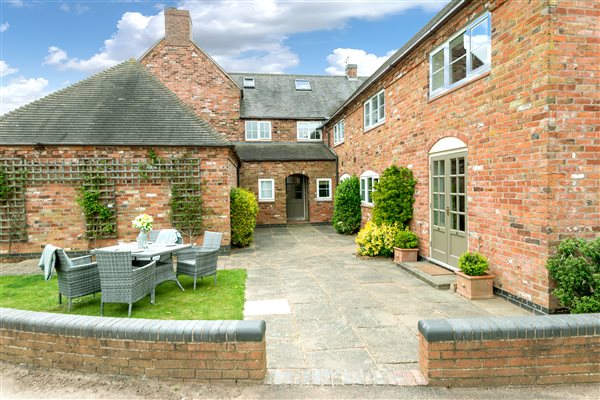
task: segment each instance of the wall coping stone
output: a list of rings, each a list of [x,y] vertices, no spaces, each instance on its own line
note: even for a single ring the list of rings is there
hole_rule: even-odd
[[[87,337],[101,339],[119,339],[174,342],[260,342],[265,338],[266,323],[262,320],[165,320],[87,316],[38,312],[6,308],[0,308],[0,328],[13,330],[69,336]]]
[[[600,313],[589,314],[559,315],[504,317],[482,317],[453,319],[419,320],[418,325],[419,331],[428,342],[483,340],[512,339],[534,339],[577,336],[591,336],[600,335]]]

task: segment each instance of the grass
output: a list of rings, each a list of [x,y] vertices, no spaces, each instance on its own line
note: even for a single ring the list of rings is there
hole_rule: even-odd
[[[193,291],[193,279],[182,275],[178,277],[184,289],[183,293],[174,281],[163,282],[156,287],[155,305],[151,304],[149,295],[133,304],[132,318],[140,318],[178,320],[242,320],[245,295],[246,270],[241,269],[217,271],[217,285],[213,288],[213,277],[208,277],[197,281],[197,290]],[[40,275],[31,276],[20,275],[18,276],[0,276],[0,306],[25,310],[59,313],[68,313],[66,301],[63,295],[63,305],[58,305],[58,283],[55,275],[49,282]],[[100,292],[94,296],[90,295],[74,299],[70,314],[100,316]],[[107,303],[104,307],[104,317],[127,317],[128,305]]]

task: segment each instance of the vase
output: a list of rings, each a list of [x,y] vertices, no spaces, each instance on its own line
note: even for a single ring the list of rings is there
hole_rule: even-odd
[[[148,233],[142,230],[137,237],[137,245],[139,249],[146,249],[148,246]]]

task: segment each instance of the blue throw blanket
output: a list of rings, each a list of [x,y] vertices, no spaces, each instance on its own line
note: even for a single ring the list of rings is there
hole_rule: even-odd
[[[56,252],[59,248],[49,244],[45,246],[45,247],[41,256],[38,266],[44,273],[46,281],[47,280],[51,279],[53,270],[56,260]]]

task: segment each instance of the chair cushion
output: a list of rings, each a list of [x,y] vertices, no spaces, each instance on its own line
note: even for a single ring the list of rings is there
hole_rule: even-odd
[[[178,260],[177,264],[183,264],[191,266],[194,266],[195,264],[195,259],[190,259],[186,260]]]

